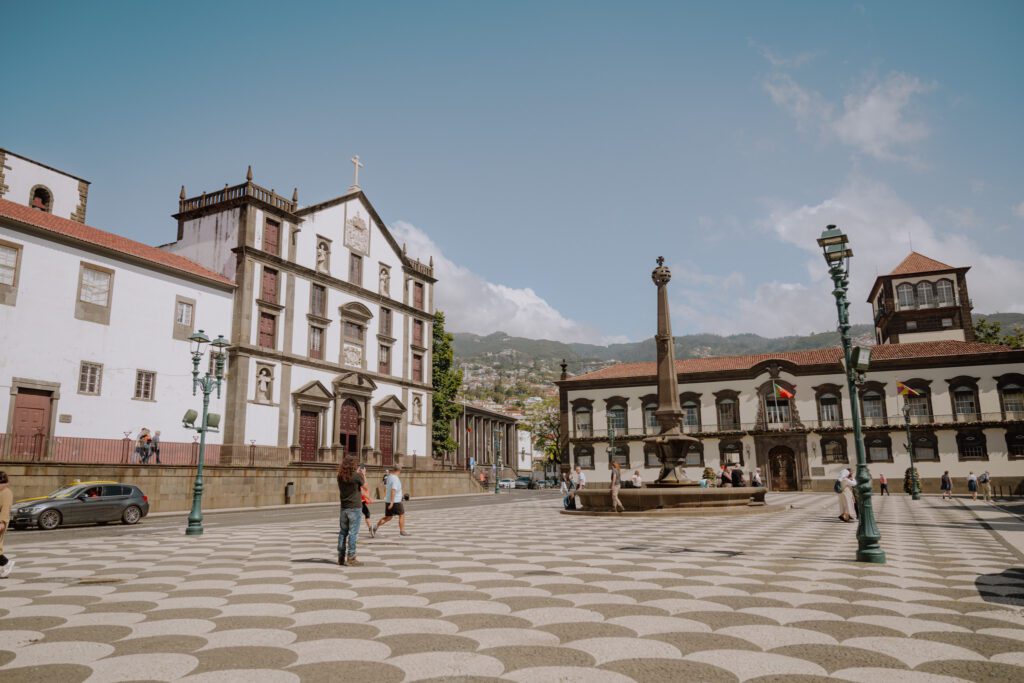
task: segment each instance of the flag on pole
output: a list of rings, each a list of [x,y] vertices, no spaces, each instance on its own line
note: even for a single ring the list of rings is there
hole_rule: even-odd
[[[471,426],[467,425],[466,429],[467,433],[472,433],[473,430],[472,430]]]
[[[897,381],[896,386],[898,393],[902,396],[913,396],[917,397],[922,395],[920,391],[918,391],[907,385],[902,382]]]
[[[773,394],[774,398],[779,398],[790,399],[794,397],[794,393],[793,393],[778,385],[774,380],[772,384],[773,388]]]

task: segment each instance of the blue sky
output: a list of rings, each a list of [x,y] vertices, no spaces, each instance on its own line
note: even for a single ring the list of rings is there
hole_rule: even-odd
[[[301,204],[336,196],[351,184],[351,155],[364,159],[361,186],[413,255],[435,257],[441,277],[436,302],[448,311],[450,329],[596,342],[645,338],[654,331],[655,297],[649,274],[659,253],[671,264],[674,332],[756,332],[770,336],[834,328],[834,308],[813,237],[833,221],[850,232],[856,254],[852,286],[855,319],[868,320],[865,297],[875,273],[889,270],[913,248],[954,265],[970,265],[969,282],[977,311],[1024,310],[1024,152],[1020,124],[1024,98],[1024,2],[873,2],[709,3],[580,2],[198,3],[62,3],[6,1],[0,7],[5,33],[5,93],[0,100],[0,146],[91,179],[89,223],[154,244],[173,239],[177,192],[183,182],[192,194],[240,181],[251,162],[257,182],[286,194],[298,185]]]

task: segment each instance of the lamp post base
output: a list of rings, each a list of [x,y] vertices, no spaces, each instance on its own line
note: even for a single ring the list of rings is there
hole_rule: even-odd
[[[886,564],[886,556],[884,551],[879,548],[873,548],[871,549],[858,549],[856,556],[856,561],[861,562],[879,564]]]
[[[196,536],[204,534],[204,529],[201,524],[195,525],[189,524],[186,530],[186,535],[191,536]]]

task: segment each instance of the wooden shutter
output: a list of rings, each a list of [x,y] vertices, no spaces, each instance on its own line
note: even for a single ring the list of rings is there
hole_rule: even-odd
[[[382,465],[389,466],[393,464],[394,450],[394,423],[383,420],[380,424],[379,444],[382,460]]]
[[[424,310],[424,287],[422,283],[415,282],[413,286],[413,306],[420,310]]]
[[[258,341],[260,347],[273,348],[277,345],[275,343],[276,331],[276,315],[264,312],[260,314],[259,324]]]
[[[413,323],[413,339],[412,343],[422,347],[424,344],[424,326],[423,321],[415,320]]]
[[[280,255],[280,224],[268,218],[265,223],[263,241],[264,251],[276,255]]]
[[[261,295],[262,300],[274,303],[278,303],[278,271],[264,267],[262,272]]]
[[[414,381],[421,382],[423,381],[423,356],[418,354],[413,354],[413,377]]]

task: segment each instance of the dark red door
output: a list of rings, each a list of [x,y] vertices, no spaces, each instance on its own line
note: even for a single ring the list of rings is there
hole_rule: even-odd
[[[306,462],[314,462],[317,460],[319,425],[319,417],[318,413],[311,411],[301,411],[300,415],[299,434],[299,441],[301,452],[301,461]]]
[[[394,423],[383,421],[380,424],[379,445],[379,449],[381,453],[383,466],[390,466],[394,464]]]
[[[339,423],[339,441],[341,444],[345,455],[352,455],[359,456],[359,410],[355,402],[350,399],[344,402],[340,410]]]
[[[280,223],[268,219],[265,223],[263,245],[266,252],[276,255],[280,255]]]
[[[13,452],[18,455],[38,457],[42,455],[49,435],[51,399],[52,395],[50,391],[20,388],[16,394],[13,427]]]

